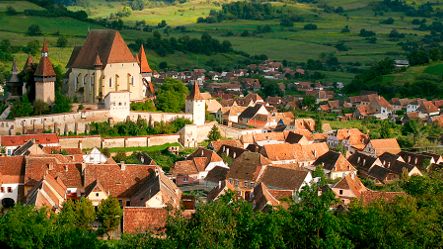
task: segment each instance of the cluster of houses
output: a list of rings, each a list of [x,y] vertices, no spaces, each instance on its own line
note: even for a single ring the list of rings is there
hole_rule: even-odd
[[[196,197],[183,194],[191,190],[202,190],[205,197],[202,201],[213,201],[231,190],[236,197],[250,201],[256,210],[264,211],[277,207],[286,207],[288,198],[297,200],[299,192],[306,186],[317,183],[319,179],[312,174],[320,167],[328,178],[337,183],[328,185],[344,206],[355,200],[365,203],[381,199],[388,201],[405,193],[395,192],[379,192],[368,189],[362,183],[359,177],[373,180],[377,184],[385,184],[399,178],[422,174],[443,166],[443,156],[428,152],[403,152],[395,139],[372,139],[357,129],[343,129],[327,133],[314,133],[315,121],[311,119],[294,119],[290,130],[256,134],[244,134],[239,139],[212,141],[207,148],[198,148],[184,159],[175,163],[170,171],[166,173],[146,154],[140,164],[131,164],[115,161],[95,148],[87,152],[83,151],[81,147],[69,148],[61,146],[55,134],[14,135],[1,137],[2,153],[0,157],[0,202],[2,207],[9,207],[18,202],[41,207],[46,207],[58,213],[67,199],[88,198],[94,206],[98,206],[102,200],[112,196],[118,199],[123,210],[121,232],[133,233],[164,228],[169,210],[184,209],[184,213],[191,215],[195,210]],[[332,150],[341,144],[346,152],[339,152]]]

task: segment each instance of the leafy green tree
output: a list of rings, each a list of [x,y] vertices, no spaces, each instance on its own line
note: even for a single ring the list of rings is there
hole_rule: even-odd
[[[66,37],[62,35],[57,39],[57,41],[56,46],[59,47],[63,48],[67,46],[68,45],[68,41]]]
[[[72,107],[72,103],[69,97],[60,93],[58,90],[55,95],[55,101],[52,107],[52,112],[55,113],[71,112]]]
[[[316,115],[315,122],[315,131],[320,132],[318,133],[322,133],[323,131],[322,125],[322,121],[320,115]]]
[[[0,222],[0,242],[3,248],[44,248],[45,244],[45,237],[49,232],[52,223],[52,219],[48,219],[47,210],[41,209],[36,210],[33,206],[16,205],[16,206],[1,217]]]
[[[26,95],[24,95],[20,100],[16,100],[12,105],[11,114],[13,117],[17,117],[30,116],[33,112],[33,106]]]
[[[315,97],[311,95],[306,95],[308,96],[304,96],[302,103],[302,106],[308,109],[309,110],[315,110],[316,102],[316,101]]]
[[[99,231],[107,235],[109,239],[110,237],[109,231],[110,232],[114,230],[119,226],[122,215],[122,210],[119,203],[117,199],[113,197],[109,197],[101,202],[98,208],[97,216],[98,220],[100,223]]]
[[[160,88],[157,95],[156,101],[156,105],[158,110],[166,112],[172,112],[176,113],[179,112],[184,111],[185,103],[185,99],[189,92],[188,88],[184,84],[184,83],[178,80],[172,79],[166,79]]]
[[[214,125],[208,135],[208,139],[211,141],[216,141],[220,139],[221,139],[221,135],[219,130],[217,126],[215,125]]]
[[[28,28],[27,32],[26,33],[27,35],[32,36],[38,36],[42,35],[42,32],[39,25],[35,24],[31,24]]]

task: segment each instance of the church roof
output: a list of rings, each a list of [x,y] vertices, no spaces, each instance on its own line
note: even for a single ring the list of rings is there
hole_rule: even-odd
[[[138,56],[138,61],[140,65],[141,73],[151,73],[152,71],[152,70],[149,65],[148,62],[143,45],[141,45]]]
[[[204,100],[203,96],[201,96],[200,91],[198,84],[199,83],[194,83],[193,87],[189,96],[188,95],[188,100]]]
[[[48,49],[48,45],[46,39],[43,43],[42,51],[42,55],[40,59],[39,63],[34,74],[34,76],[38,76],[49,77],[56,76],[56,74],[54,70],[51,62],[48,56],[47,57]]]
[[[85,42],[79,51],[74,50],[70,60],[71,63],[68,63],[67,67],[72,68],[93,68],[96,61],[96,53],[90,53],[96,50],[104,65],[112,63],[126,63],[137,62],[136,58],[132,54],[119,32],[114,30],[104,29],[100,30],[91,30],[88,35]]]

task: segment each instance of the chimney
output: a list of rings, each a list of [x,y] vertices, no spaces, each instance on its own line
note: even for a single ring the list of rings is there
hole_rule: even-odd
[[[83,150],[83,147],[82,142],[80,139],[78,142],[78,149]]]
[[[121,169],[123,172],[126,168],[126,165],[124,161],[121,161],[120,164]]]

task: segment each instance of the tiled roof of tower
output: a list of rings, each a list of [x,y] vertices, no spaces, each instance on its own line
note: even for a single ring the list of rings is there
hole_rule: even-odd
[[[73,61],[66,67],[75,68],[93,68],[97,54],[90,51],[97,51],[104,65],[112,63],[128,63],[137,62],[136,58],[132,54],[119,32],[114,30],[102,29],[104,30],[91,30],[88,35],[85,42],[75,57],[69,62]],[[73,57],[77,51],[74,48]]]
[[[51,62],[48,56],[46,55],[42,55],[40,59],[39,63],[34,74],[34,76],[52,77],[56,75]],[[47,42],[46,39],[43,44],[42,52],[45,53],[49,52],[48,51]]]
[[[152,71],[152,70],[149,65],[145,51],[143,45],[141,45],[138,55],[138,59],[140,66],[141,73],[151,73]]]
[[[188,95],[187,99],[190,100],[203,100],[205,99],[201,96],[200,91],[198,84],[199,83],[194,83],[193,87],[190,94]]]

